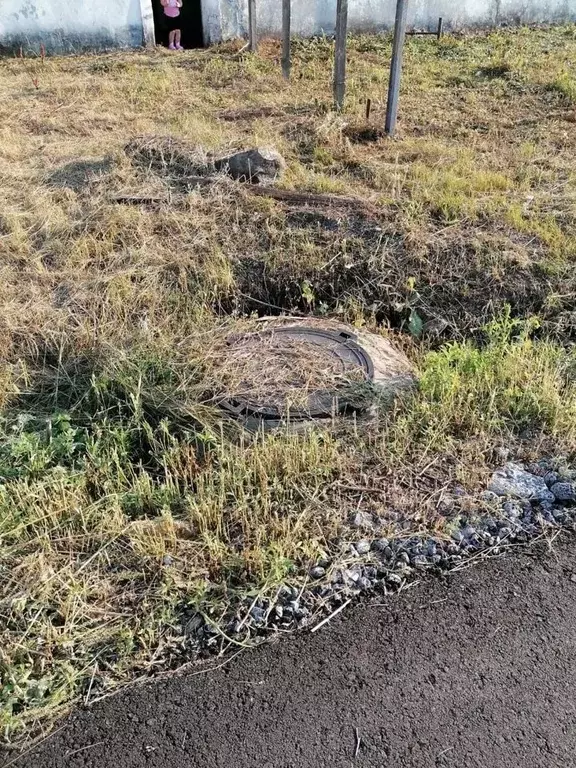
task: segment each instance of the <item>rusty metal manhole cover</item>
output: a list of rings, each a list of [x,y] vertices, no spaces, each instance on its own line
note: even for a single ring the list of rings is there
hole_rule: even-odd
[[[271,328],[259,333],[248,334],[229,340],[223,378],[228,394],[219,404],[233,415],[241,418],[306,420],[329,417],[358,407],[358,390],[374,378],[374,368],[370,355],[358,344],[353,334],[312,327],[298,326]]]

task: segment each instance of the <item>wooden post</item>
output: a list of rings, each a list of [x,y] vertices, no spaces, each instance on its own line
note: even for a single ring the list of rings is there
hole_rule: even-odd
[[[366,120],[368,121],[370,117],[371,109],[371,100],[372,99],[368,98],[366,104]]]
[[[282,0],[282,33],[283,37],[282,60],[282,68],[283,74],[286,79],[290,79],[291,63],[291,0]]]
[[[397,116],[402,65],[402,56],[406,32],[407,10],[407,0],[397,0],[396,14],[394,35],[390,74],[385,131],[391,137],[395,135]]]
[[[249,50],[252,52],[256,52],[258,43],[257,38],[257,28],[256,5],[256,0],[248,0],[248,10],[249,32]]]
[[[334,84],[334,95],[335,105],[338,110],[342,109],[344,104],[346,73],[346,53],[347,31],[348,7],[348,0],[337,0],[336,32],[335,41]]]

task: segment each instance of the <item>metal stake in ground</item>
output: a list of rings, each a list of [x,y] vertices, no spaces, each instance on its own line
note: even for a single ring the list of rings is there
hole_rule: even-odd
[[[282,68],[283,74],[286,79],[290,79],[291,61],[291,49],[290,45],[291,31],[291,0],[282,0],[282,32],[283,38],[282,61]]]
[[[344,104],[346,71],[346,53],[347,31],[348,7],[348,0],[337,0],[336,30],[335,47],[334,82],[334,97],[336,108],[341,111]]]
[[[385,130],[389,136],[394,136],[396,129],[400,84],[401,80],[402,60],[403,49],[406,31],[407,11],[408,0],[397,0],[396,14],[392,55],[390,71],[390,75]]]
[[[249,50],[252,52],[256,52],[257,48],[257,29],[256,6],[256,0],[248,0],[248,10],[249,32]]]

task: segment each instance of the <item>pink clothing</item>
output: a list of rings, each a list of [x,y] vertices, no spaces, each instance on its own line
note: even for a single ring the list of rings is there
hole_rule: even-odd
[[[171,18],[177,18],[180,14],[180,9],[177,4],[177,0],[169,0],[169,4],[166,6],[164,6],[164,14]]]

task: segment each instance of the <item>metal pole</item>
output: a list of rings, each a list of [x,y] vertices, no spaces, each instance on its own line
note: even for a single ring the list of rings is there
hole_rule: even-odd
[[[341,111],[344,104],[346,73],[346,53],[347,31],[348,5],[348,0],[337,0],[336,30],[335,47],[334,80],[334,97],[336,108]]]
[[[249,50],[252,52],[256,52],[257,48],[257,29],[256,6],[256,0],[248,0],[248,9],[249,31]]]
[[[437,35],[437,39],[440,40],[442,36],[443,32],[443,19],[444,18],[440,17],[438,22]]]
[[[397,0],[395,25],[390,74],[385,131],[390,136],[394,136],[396,128],[402,65],[402,55],[406,31],[407,11],[407,0]]]
[[[283,74],[286,79],[290,79],[291,63],[291,0],[282,0],[282,26],[283,38],[282,61],[282,68]]]

